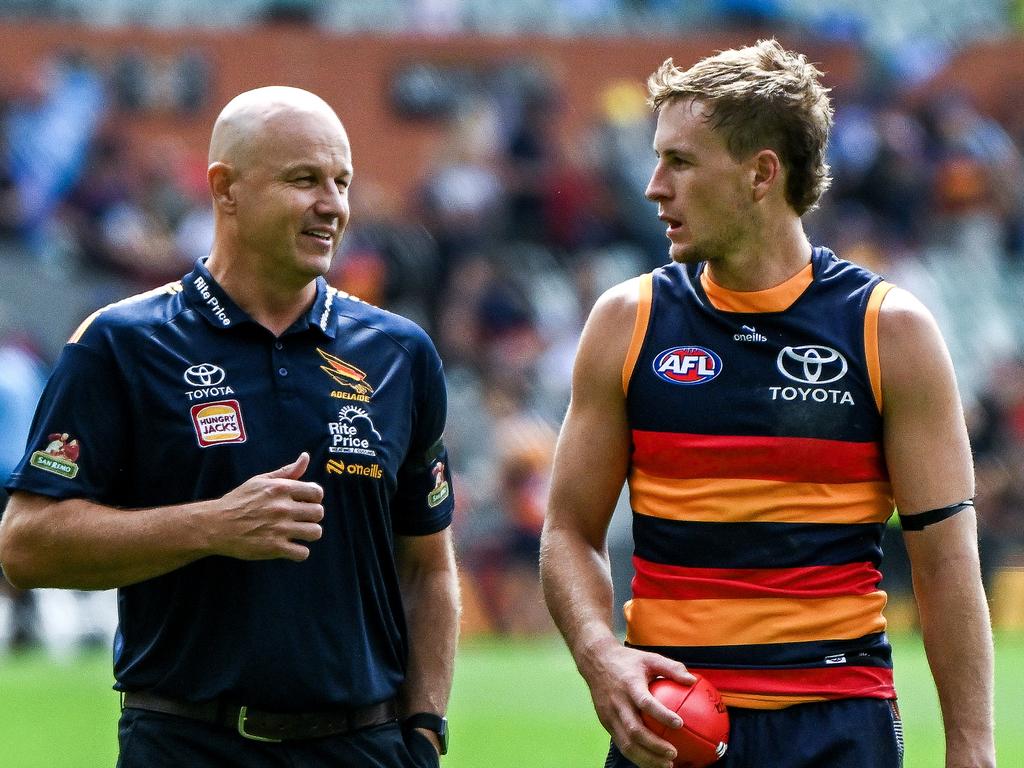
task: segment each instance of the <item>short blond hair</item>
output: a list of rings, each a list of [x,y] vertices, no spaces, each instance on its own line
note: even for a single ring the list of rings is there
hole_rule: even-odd
[[[680,69],[670,57],[648,78],[649,106],[657,112],[667,101],[681,98],[698,100],[706,108],[711,128],[721,132],[731,155],[738,160],[766,147],[776,152],[786,170],[786,199],[799,216],[813,208],[831,183],[830,168],[824,160],[833,118],[833,111],[827,89],[818,82],[823,73],[801,54],[786,51],[775,39],[758,41],[755,45],[721,52],[701,60],[688,69]]]

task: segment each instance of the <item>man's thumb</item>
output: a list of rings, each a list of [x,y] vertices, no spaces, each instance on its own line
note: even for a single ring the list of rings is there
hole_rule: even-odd
[[[292,479],[297,480],[304,474],[309,465],[310,457],[307,452],[302,452],[296,460],[273,471],[266,473],[265,477]]]

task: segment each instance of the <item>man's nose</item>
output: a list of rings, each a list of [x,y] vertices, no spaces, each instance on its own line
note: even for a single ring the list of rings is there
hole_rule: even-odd
[[[657,201],[667,197],[666,186],[662,175],[660,166],[657,166],[653,172],[644,193],[646,198],[652,201]]]
[[[317,212],[323,215],[328,215],[339,216],[343,210],[346,204],[345,193],[334,180],[328,180],[323,187],[316,204],[316,208]]]

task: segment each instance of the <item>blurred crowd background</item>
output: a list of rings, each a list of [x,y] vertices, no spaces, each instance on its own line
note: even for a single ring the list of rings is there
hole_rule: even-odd
[[[417,320],[431,333],[446,364],[451,406],[446,440],[453,458],[458,504],[455,529],[464,575],[467,632],[530,634],[552,631],[537,583],[536,563],[554,443],[568,400],[572,359],[583,322],[595,298],[614,283],[658,266],[668,258],[663,228],[642,193],[653,165],[653,118],[646,106],[643,76],[669,55],[683,66],[717,50],[771,36],[821,62],[837,108],[830,160],[836,181],[820,207],[805,218],[812,241],[880,272],[920,297],[938,318],[955,360],[975,450],[984,573],[999,626],[1024,628],[1024,2],[1001,0],[693,0],[372,0],[179,0],[0,0],[0,45],[5,49],[0,99],[0,480],[20,459],[36,399],[67,336],[92,309],[182,276],[209,248],[212,220],[205,177],[206,137],[217,109],[240,89],[274,83],[300,85],[325,95],[350,128],[356,167],[351,223],[329,279],[342,289]],[[108,642],[115,611],[111,594],[17,593],[6,586],[0,596],[0,648],[40,643],[63,655],[83,641]],[[908,573],[898,530],[891,530],[884,567],[892,621],[913,625]],[[621,600],[628,594],[629,503],[623,498],[609,537]]]

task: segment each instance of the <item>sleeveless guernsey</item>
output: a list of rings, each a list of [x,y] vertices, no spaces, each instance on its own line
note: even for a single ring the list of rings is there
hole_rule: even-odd
[[[641,297],[632,341],[623,372],[632,445],[629,485],[635,543],[633,597],[626,605],[627,644],[678,659],[716,685],[728,705],[769,709],[797,703],[849,697],[894,698],[891,657],[882,611],[887,597],[879,588],[882,532],[894,506],[882,449],[881,393],[877,344],[877,316],[889,283],[823,248],[814,248],[810,265],[781,286],[762,292],[733,293],[714,285],[703,265],[668,265],[640,278]]]

